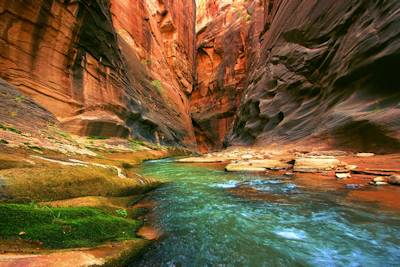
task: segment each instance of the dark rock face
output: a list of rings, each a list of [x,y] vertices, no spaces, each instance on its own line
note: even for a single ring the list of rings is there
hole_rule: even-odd
[[[324,1],[298,0],[265,1],[265,19],[264,30],[260,37],[262,44],[261,54],[256,67],[250,73],[248,84],[243,96],[235,124],[228,139],[230,144],[252,144],[283,143],[298,140],[320,140],[333,146],[376,151],[400,151],[400,76],[398,72],[400,64],[400,2],[396,0],[381,1],[329,0]]]
[[[8,1],[0,1],[0,77],[12,84],[54,114],[66,129],[74,133],[85,135],[110,136],[133,136],[153,141],[159,141],[166,144],[182,144],[194,147],[195,140],[189,112],[189,104],[184,92],[191,91],[193,80],[194,56],[194,38],[195,6],[194,1],[178,0],[85,0],[73,1],[51,0],[26,1],[22,0]]]

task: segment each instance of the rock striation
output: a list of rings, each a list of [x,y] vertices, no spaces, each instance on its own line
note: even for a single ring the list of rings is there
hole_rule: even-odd
[[[193,124],[195,129],[197,142],[201,151],[222,149],[225,135],[230,131],[236,112],[239,106],[241,97],[246,85],[246,78],[252,62],[259,51],[258,35],[263,25],[263,5],[258,1],[238,1],[227,0],[223,1],[197,1],[197,19],[196,23],[197,39],[197,84],[191,95],[190,101]]]
[[[220,148],[224,145],[248,145],[281,144],[298,142],[307,143],[323,143],[328,146],[361,151],[395,152],[400,150],[399,102],[400,98],[399,83],[396,67],[400,62],[400,28],[395,26],[400,24],[400,5],[398,1],[373,2],[369,1],[304,1],[274,0],[252,1],[204,0],[197,2],[197,68],[198,82],[191,96],[191,110],[198,143],[203,150]]]
[[[361,151],[392,152],[400,151],[400,93],[399,89],[400,77],[396,74],[400,59],[400,2],[395,0],[383,1],[360,1],[264,0],[264,29],[260,37],[261,47],[260,56],[255,68],[250,72],[235,123],[229,136],[229,144],[265,144],[312,140],[329,144],[331,146]]]
[[[194,60],[194,40],[195,6],[194,1],[180,0],[81,0],[77,1],[63,0],[51,0],[29,1],[18,0],[14,1],[0,1],[0,77],[12,84],[55,115],[65,129],[81,135],[135,137],[168,144],[177,144],[194,145],[194,136],[189,111],[189,103],[184,93],[192,91]]]

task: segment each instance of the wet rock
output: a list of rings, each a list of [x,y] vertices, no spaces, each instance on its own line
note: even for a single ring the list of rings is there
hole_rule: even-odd
[[[294,173],[292,172],[286,172],[284,175],[288,177],[293,177],[294,175]]]
[[[211,163],[226,162],[227,160],[226,158],[214,157],[190,157],[188,158],[179,159],[175,162],[186,163]]]
[[[257,160],[241,161],[234,163],[229,164],[226,166],[226,170],[229,171],[264,171],[268,169],[277,170],[283,169],[287,169],[290,165],[286,163],[279,160],[267,159],[263,159],[265,160]]]
[[[373,153],[357,153],[356,156],[359,157],[371,157],[376,155]]]
[[[336,173],[335,175],[337,179],[342,179],[351,178],[351,174],[349,173]]]
[[[68,249],[56,251],[44,250],[38,250],[34,253],[28,254],[4,253],[0,254],[0,266],[27,266],[50,267],[62,267],[79,266],[83,267],[96,266],[125,266],[146,249],[151,243],[151,241],[140,239],[117,242],[104,245],[93,248],[73,249]]]
[[[314,156],[316,157],[303,157],[297,158],[295,159],[294,170],[296,172],[320,172],[332,170],[336,168],[340,163],[340,161],[334,157],[318,157]]]
[[[386,181],[379,179],[375,180],[377,181],[373,180],[368,183],[371,185],[379,186],[383,185],[387,185],[388,183]]]
[[[347,189],[353,190],[355,189],[359,189],[364,185],[358,184],[346,184],[345,187]]]
[[[373,180],[373,182],[385,182],[386,181],[384,177],[378,176],[379,177],[375,177]]]
[[[315,151],[307,153],[306,156],[335,156],[333,157],[341,156],[345,156],[349,153],[345,151],[335,150],[330,150],[328,151]]]
[[[228,164],[225,168],[226,171],[231,172],[241,172],[239,171],[248,172],[264,172],[268,169],[261,167],[257,167],[246,164],[234,163],[230,164]]]
[[[394,185],[400,185],[400,175],[391,175],[388,179],[388,183]]]

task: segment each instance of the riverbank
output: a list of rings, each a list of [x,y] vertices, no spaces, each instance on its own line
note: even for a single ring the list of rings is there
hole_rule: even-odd
[[[303,146],[301,147],[231,147],[223,151],[205,154],[199,157],[191,157],[178,160],[180,164],[213,164],[222,165],[227,172],[250,173],[266,176],[284,177],[288,179],[295,179],[299,185],[309,189],[325,192],[345,191],[344,201],[366,201],[385,209],[400,211],[400,188],[399,184],[400,178],[400,154],[376,154],[369,152],[356,152],[314,149],[310,147]],[[271,198],[266,192],[258,191],[242,185],[230,190],[233,194],[252,199],[267,200]]]
[[[165,147],[135,140],[100,137],[81,137],[71,135],[54,126],[45,127],[39,130],[19,129],[9,125],[0,128],[0,214],[3,219],[0,223],[0,266],[106,266],[124,266],[143,251],[152,242],[142,233],[143,216],[149,209],[139,204],[141,200],[150,191],[162,184],[154,178],[140,175],[135,171],[135,167],[145,160],[157,159],[188,153],[183,149]]]

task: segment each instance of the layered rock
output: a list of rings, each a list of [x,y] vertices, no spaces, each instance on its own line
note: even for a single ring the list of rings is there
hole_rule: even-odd
[[[311,140],[326,143],[332,146],[366,151],[395,152],[400,150],[400,92],[399,88],[400,78],[397,71],[400,60],[400,2],[395,0],[385,1],[360,1],[264,0],[265,18],[264,30],[260,38],[262,45],[260,58],[255,69],[250,72],[249,82],[240,105],[240,110],[229,139],[231,144],[269,144]]]
[[[0,77],[12,84],[54,114],[67,130],[77,134],[104,136],[133,136],[163,143],[194,145],[194,137],[189,112],[189,105],[184,92],[190,92],[192,87],[194,58],[194,29],[195,5],[193,1],[179,0],[94,0],[67,1],[55,0],[27,1],[0,1]]]
[[[263,12],[262,5],[259,1],[201,0],[197,2],[197,85],[191,95],[191,112],[197,140],[200,150],[204,151],[222,148],[224,139],[232,124],[246,83],[247,74],[259,50],[258,37],[263,25]]]

